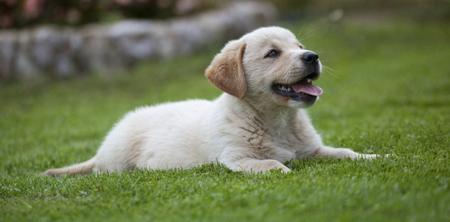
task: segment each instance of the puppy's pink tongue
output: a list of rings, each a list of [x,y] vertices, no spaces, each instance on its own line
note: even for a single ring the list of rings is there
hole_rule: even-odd
[[[303,80],[302,82],[292,85],[293,90],[297,93],[301,93],[300,92],[311,95],[315,96],[319,96],[322,95],[323,91],[320,87],[312,85],[311,83],[308,83],[304,81]]]

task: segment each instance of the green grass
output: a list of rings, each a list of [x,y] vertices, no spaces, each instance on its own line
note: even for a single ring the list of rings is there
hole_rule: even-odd
[[[367,24],[351,22],[332,24],[321,22],[288,25],[308,47],[320,53],[322,61],[327,67],[319,83],[325,91],[324,97],[309,111],[314,123],[327,144],[354,148],[358,151],[371,153],[394,154],[391,158],[366,161],[320,159],[289,162],[293,172],[287,175],[275,172],[262,175],[249,175],[231,172],[220,165],[208,165],[190,170],[156,171],[135,171],[119,174],[50,178],[37,176],[47,168],[66,165],[84,160],[93,155],[106,133],[122,115],[138,106],[192,98],[214,98],[220,93],[206,81],[202,74],[217,48],[210,52],[168,61],[148,62],[121,76],[107,77],[92,76],[66,81],[43,82],[36,84],[13,83],[0,85],[0,221],[148,221],[152,220],[173,221],[350,221],[450,221],[449,163],[450,141],[450,25],[444,24],[386,20],[382,23]]]

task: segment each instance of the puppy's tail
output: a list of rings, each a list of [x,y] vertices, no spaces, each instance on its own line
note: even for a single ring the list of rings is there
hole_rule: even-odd
[[[92,172],[95,165],[95,157],[89,160],[69,166],[60,168],[49,169],[43,173],[42,174],[42,175],[47,176],[55,176],[72,175],[83,174],[87,174]]]

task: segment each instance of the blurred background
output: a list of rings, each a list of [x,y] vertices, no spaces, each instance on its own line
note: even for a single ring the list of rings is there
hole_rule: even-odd
[[[343,19],[372,23],[390,18],[411,20],[415,22],[434,21],[448,21],[450,17],[450,3],[446,0],[317,0],[226,1],[208,0],[69,0],[65,1],[49,0],[0,0],[0,81],[9,80],[22,80],[27,79],[33,81],[42,77],[61,78],[95,73],[99,74],[125,72],[139,62],[163,58],[171,58],[181,55],[186,55],[214,48],[228,40],[239,36],[260,26],[276,24],[295,24],[324,19],[328,22],[337,24]]]

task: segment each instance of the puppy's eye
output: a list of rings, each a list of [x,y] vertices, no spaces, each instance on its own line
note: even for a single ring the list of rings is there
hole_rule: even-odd
[[[278,57],[281,53],[280,51],[275,49],[271,49],[264,57],[265,58],[274,58]]]

